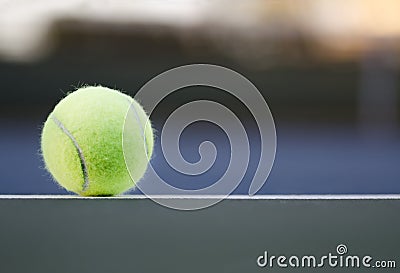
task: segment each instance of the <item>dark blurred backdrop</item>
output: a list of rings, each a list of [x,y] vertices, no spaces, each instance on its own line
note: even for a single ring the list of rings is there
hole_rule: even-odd
[[[60,7],[54,4],[54,13],[49,4],[45,10],[49,18],[45,28],[43,15],[28,7],[21,8],[9,3],[0,7],[7,18],[0,19],[0,194],[28,194],[67,193],[50,179],[39,154],[41,126],[58,101],[68,93],[83,85],[99,84],[124,91],[132,95],[146,82],[163,71],[182,65],[194,63],[207,63],[221,65],[241,73],[254,83],[268,102],[276,123],[278,144],[275,164],[269,179],[259,193],[270,194],[400,193],[399,94],[399,46],[400,22],[396,17],[384,16],[376,17],[380,9],[393,10],[399,5],[392,0],[378,6],[373,0],[359,5],[357,0],[348,13],[340,14],[340,4],[310,1],[301,10],[287,1],[266,4],[262,1],[249,1],[227,12],[224,1],[189,1],[173,7],[144,4],[140,1],[133,1],[142,5],[122,7],[113,6],[94,9],[90,5],[82,7]],[[234,193],[246,195],[257,161],[258,136],[254,120],[244,106],[234,98],[223,92],[209,88],[193,87],[195,92],[180,91],[164,100],[151,117],[158,132],[169,114],[181,104],[198,99],[211,99],[225,104],[240,117],[250,135],[252,151],[250,166],[243,181]],[[197,144],[206,139],[214,140],[223,152],[227,148],[223,133],[216,126],[200,122],[189,127],[182,137],[183,154],[190,161],[198,160]],[[182,187],[188,180],[170,170],[162,156],[155,156],[153,163],[172,184]],[[221,175],[228,159],[225,153],[221,152],[214,167],[203,176],[194,178],[207,184]],[[369,27],[366,16],[371,9],[376,11],[374,28]],[[157,138],[156,155],[161,153]],[[355,19],[349,25],[345,25],[346,19]],[[37,14],[41,15],[41,20],[35,20]],[[22,13],[25,19],[18,21]]]

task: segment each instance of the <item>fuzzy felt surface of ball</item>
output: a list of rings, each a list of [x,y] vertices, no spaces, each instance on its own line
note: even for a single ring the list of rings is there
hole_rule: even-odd
[[[58,103],[48,117],[43,127],[41,139],[41,150],[46,168],[57,182],[67,190],[83,196],[111,196],[123,193],[134,187],[144,174],[152,154],[154,145],[153,132],[150,120],[141,105],[129,96],[121,92],[103,86],[87,86],[71,93]]]

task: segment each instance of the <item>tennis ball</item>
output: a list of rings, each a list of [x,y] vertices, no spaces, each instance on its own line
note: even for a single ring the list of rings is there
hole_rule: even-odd
[[[153,131],[148,117],[142,107],[132,98],[127,95],[115,90],[100,86],[89,86],[80,89],[68,95],[58,103],[47,119],[42,130],[41,143],[42,153],[46,167],[57,182],[67,190],[85,196],[110,196],[120,194],[134,187],[144,174],[153,150]]]

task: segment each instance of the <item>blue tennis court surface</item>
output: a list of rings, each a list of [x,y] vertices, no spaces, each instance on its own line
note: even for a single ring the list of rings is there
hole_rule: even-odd
[[[400,169],[397,165],[400,161],[400,144],[397,139],[383,136],[373,138],[363,135],[353,127],[314,124],[294,125],[277,123],[278,144],[275,163],[269,178],[258,194],[392,194],[400,192]],[[40,154],[40,128],[43,121],[27,119],[4,122],[1,129],[0,140],[0,162],[2,177],[0,188],[1,194],[66,194],[67,192],[57,185],[45,170]],[[160,148],[160,139],[156,140],[155,155],[152,160],[153,167],[159,172],[161,177],[174,186],[185,188],[200,188],[216,181],[223,173],[229,160],[229,144],[224,134],[216,128],[205,123],[200,123],[189,128],[182,134],[181,143],[181,150],[184,157],[189,161],[193,162],[199,159],[198,146],[204,140],[212,140],[218,149],[217,160],[212,168],[204,174],[197,176],[186,176],[178,173],[169,167],[162,155]],[[251,152],[251,156],[248,170],[242,182],[233,193],[238,194],[247,194],[258,161],[259,151],[259,141],[256,130],[250,131],[249,135]],[[130,193],[136,194],[140,192],[137,190]]]

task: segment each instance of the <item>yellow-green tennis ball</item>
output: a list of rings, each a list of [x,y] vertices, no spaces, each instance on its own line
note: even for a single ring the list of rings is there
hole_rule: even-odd
[[[153,150],[153,131],[148,117],[142,107],[133,99],[127,95],[115,90],[99,86],[91,86],[82,88],[70,94],[58,103],[46,121],[43,128],[41,142],[42,153],[46,167],[58,183],[68,190],[84,196],[107,196],[120,194],[132,188],[144,174]]]

